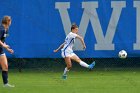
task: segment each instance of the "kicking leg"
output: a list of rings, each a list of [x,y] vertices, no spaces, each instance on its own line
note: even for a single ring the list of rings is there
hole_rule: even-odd
[[[83,61],[76,55],[76,54],[72,56],[71,59],[77,62],[82,66],[86,68],[90,67],[89,66],[88,64]]]
[[[95,62],[94,62],[89,65],[85,62],[80,59],[75,53],[71,58],[73,60],[77,62],[82,66],[86,68],[93,69],[94,65],[95,67]]]

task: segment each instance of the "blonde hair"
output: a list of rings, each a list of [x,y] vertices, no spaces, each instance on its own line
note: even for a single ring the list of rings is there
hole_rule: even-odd
[[[2,19],[2,22],[0,23],[5,24],[7,25],[10,20],[11,22],[11,16],[6,16],[8,15],[4,16]]]

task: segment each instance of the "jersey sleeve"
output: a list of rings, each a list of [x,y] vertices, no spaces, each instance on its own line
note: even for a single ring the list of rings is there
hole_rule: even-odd
[[[71,35],[72,38],[76,38],[77,36],[77,34],[73,33]]]

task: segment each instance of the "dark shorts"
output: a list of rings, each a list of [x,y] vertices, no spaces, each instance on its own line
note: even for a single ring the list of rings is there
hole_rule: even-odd
[[[5,54],[2,47],[0,47],[0,55],[1,55]]]

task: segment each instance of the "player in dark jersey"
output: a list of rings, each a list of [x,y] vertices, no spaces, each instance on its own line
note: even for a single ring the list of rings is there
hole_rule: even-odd
[[[10,85],[8,82],[8,63],[7,58],[3,50],[4,49],[11,53],[11,55],[14,51],[10,48],[10,46],[5,43],[5,38],[7,37],[8,33],[9,26],[11,25],[11,17],[9,16],[4,16],[2,19],[0,26],[0,65],[2,69],[2,77],[4,85],[4,87],[14,87],[14,85]]]

